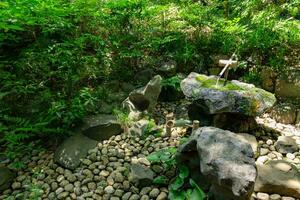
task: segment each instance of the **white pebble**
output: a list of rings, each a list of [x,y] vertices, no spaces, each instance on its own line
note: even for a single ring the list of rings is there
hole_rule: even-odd
[[[286,156],[288,159],[294,160],[295,159],[295,155],[291,153],[287,153]]]

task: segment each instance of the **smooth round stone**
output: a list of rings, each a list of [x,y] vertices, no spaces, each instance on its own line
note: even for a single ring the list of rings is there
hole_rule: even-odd
[[[122,197],[122,200],[128,200],[130,197],[132,193],[130,192],[125,193]]]
[[[269,138],[266,142],[266,144],[270,146],[271,145],[273,144],[273,141],[270,139]]]
[[[52,182],[51,184],[51,188],[53,191],[57,189],[58,187],[58,186],[57,182]]]
[[[21,188],[21,183],[19,182],[14,182],[11,186],[13,190],[16,190]]]
[[[89,166],[90,165],[92,164],[92,161],[88,159],[83,159],[81,162],[85,165]]]
[[[130,182],[128,181],[124,181],[123,183],[123,187],[126,191],[127,190],[130,188]]]
[[[298,158],[296,158],[292,161],[295,163],[299,164],[300,163],[300,159]]]
[[[63,180],[60,184],[61,187],[64,187],[68,184],[70,183],[66,180]]]
[[[92,182],[90,182],[90,184],[89,182],[87,186],[89,190],[95,190],[97,187],[96,183]]]
[[[257,193],[257,199],[260,200],[269,200],[269,194],[263,193],[259,193],[261,192]]]
[[[82,181],[82,185],[88,184],[88,183],[92,182],[92,179],[91,178],[87,178]]]
[[[167,200],[167,193],[163,192],[161,192],[156,199],[157,200]]]
[[[116,192],[115,190],[114,195],[118,197],[122,197],[122,196],[124,192],[124,191],[120,189],[116,189]]]
[[[107,179],[107,180],[108,185],[112,185],[116,182],[114,180],[110,175]]]
[[[56,195],[58,195],[64,191],[64,189],[63,188],[59,188],[55,191]]]
[[[45,178],[45,174],[38,174],[37,179],[40,180],[44,180]]]
[[[94,163],[90,165],[89,164],[89,169],[93,171],[94,170],[96,169],[96,165]]]
[[[110,173],[108,171],[104,170],[102,170],[99,175],[102,176],[106,177],[109,176]]]
[[[97,187],[97,188],[94,192],[100,195],[103,195],[104,193],[104,189],[101,187]]]
[[[87,198],[85,199],[90,199],[86,197],[92,197],[93,193],[94,192],[85,192],[87,193],[83,193],[82,197]]]
[[[140,200],[140,196],[136,194],[134,194],[128,199],[131,200]]]
[[[267,156],[271,159],[274,159],[278,157],[273,153],[269,153]]]
[[[73,192],[74,188],[75,187],[71,184],[68,184],[64,187],[65,191],[69,192]]]
[[[258,157],[258,158],[256,162],[260,164],[264,164],[269,158],[266,156],[262,156]]]
[[[291,153],[287,153],[286,156],[288,159],[294,160],[295,159],[295,155]]]
[[[150,166],[152,164],[145,158],[138,158],[138,162],[147,166]]]
[[[83,193],[87,193],[89,190],[86,186],[82,186],[81,189],[81,190]]]
[[[26,176],[25,175],[21,175],[19,176],[15,179],[19,182],[21,182],[26,179]]]
[[[272,144],[269,148],[270,151],[276,151],[274,144],[273,146]]]
[[[278,194],[273,194],[271,195],[270,196],[270,200],[280,200],[281,198],[282,197]]]
[[[92,196],[93,200],[98,200],[99,198],[99,200],[103,198],[101,196],[97,194],[93,194]]]
[[[117,172],[115,176],[115,181],[121,183],[124,181],[124,178],[122,174],[118,172]]]
[[[141,200],[149,200],[150,199],[148,195],[143,195],[141,198]]]
[[[269,149],[265,148],[261,148],[260,151],[260,155],[263,156],[268,154],[269,153]]]
[[[110,197],[110,200],[120,200],[120,198],[118,197]]]
[[[69,182],[75,182],[76,180],[76,176],[72,174],[67,174],[66,177]]]
[[[64,180],[64,176],[63,175],[59,175],[56,180],[58,181],[56,182],[60,182]]]
[[[140,192],[140,195],[144,195],[148,194],[151,190],[151,187],[143,187]]]
[[[112,186],[108,186],[106,187],[105,187],[104,191],[109,194],[113,194],[115,190]]]
[[[122,140],[121,136],[119,135],[118,134],[115,138],[115,142],[116,140],[117,142]]]
[[[153,198],[157,197],[158,196],[160,192],[159,189],[155,188],[151,190],[149,194],[150,197]]]
[[[79,196],[80,194],[81,196],[81,189],[79,187],[75,187],[74,189],[74,193]]]
[[[295,200],[295,198],[291,197],[282,197],[282,199],[280,200]]]
[[[69,194],[69,192],[65,192],[67,191],[61,193],[56,197],[59,199],[66,199],[66,198]]]
[[[64,169],[62,167],[58,167],[57,169],[56,167],[56,172],[58,172],[60,174],[64,174]]]

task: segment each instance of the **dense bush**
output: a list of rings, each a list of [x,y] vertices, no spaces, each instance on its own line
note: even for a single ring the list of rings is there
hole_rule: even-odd
[[[121,81],[130,80],[136,72],[146,68],[156,68],[161,61],[172,60],[176,61],[181,71],[186,72],[193,70],[205,72],[212,61],[210,56],[224,54],[229,56],[235,51],[246,67],[245,73],[250,66],[270,66],[279,71],[289,64],[289,53],[294,52],[299,53],[300,40],[299,35],[300,20],[299,1],[295,0],[284,1],[232,0],[223,1],[215,0],[190,1],[186,0],[166,0],[160,1],[136,0],[5,0],[0,2],[0,80],[1,86],[0,91],[1,143],[7,145],[9,152],[16,147],[22,152],[27,146],[20,145],[23,141],[27,142],[46,137],[51,138],[67,134],[71,127],[86,114],[96,112],[98,103],[109,93],[103,85],[111,79],[117,79]]]

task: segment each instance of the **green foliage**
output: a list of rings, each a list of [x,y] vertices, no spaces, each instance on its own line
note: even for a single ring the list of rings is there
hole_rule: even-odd
[[[162,85],[162,87],[167,86],[171,87],[178,91],[181,91],[180,84],[181,80],[177,75],[166,79],[163,79],[161,83]]]
[[[150,135],[154,135],[156,137],[160,137],[163,131],[161,128],[157,127],[156,123],[155,123],[154,119],[150,119],[149,122],[146,127],[144,131],[144,136],[145,138],[149,136]]]
[[[245,63],[245,78],[250,81],[256,81],[255,73],[248,70],[252,66],[269,66],[279,71],[292,64],[290,53],[299,54],[300,41],[299,28],[299,0],[275,1],[232,1],[209,0],[204,2],[180,0],[149,1],[143,0],[74,0],[70,1],[60,0],[2,0],[0,4],[0,117],[0,143],[9,151],[29,152],[31,146],[26,145],[34,141],[66,136],[75,125],[87,114],[97,113],[106,97],[109,89],[103,86],[110,80],[130,81],[137,71],[155,66],[163,60],[174,60],[181,72],[188,72],[195,69],[204,71],[211,62],[211,55],[225,54],[229,55],[236,50],[239,59]],[[178,77],[172,77],[162,82],[180,90]],[[11,153],[10,158],[17,154]]]
[[[177,150],[175,147],[168,147],[170,148],[165,148],[158,151],[152,153],[146,157],[148,161],[152,164],[162,165],[165,170],[169,170],[176,167],[175,155]],[[163,175],[164,176],[159,176],[154,179],[153,182],[154,184],[161,185],[165,186],[169,184],[170,180],[170,179]]]
[[[177,150],[175,147],[170,147],[168,148],[162,149],[158,151],[152,153],[148,156],[147,157],[147,161],[148,159],[151,163],[152,164],[159,164],[164,166],[164,168],[169,169],[172,167],[174,167],[176,163],[175,158],[175,154]]]
[[[113,112],[119,122],[124,125],[129,125],[131,121],[129,118],[128,114],[125,110],[115,109],[114,108]]]
[[[187,191],[187,199],[192,200],[201,200],[205,199],[206,196],[202,189],[201,189],[193,179],[189,179],[189,181],[190,185],[194,188]]]
[[[185,184],[189,176],[189,171],[187,167],[185,166],[179,166],[179,172],[177,176],[173,182],[169,185],[169,199],[172,200],[203,200],[207,197],[203,191],[197,184],[194,180],[190,178],[189,180],[189,184],[187,187]]]

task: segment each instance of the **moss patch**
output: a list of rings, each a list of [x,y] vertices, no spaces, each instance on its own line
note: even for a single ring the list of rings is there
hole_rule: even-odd
[[[225,80],[224,79],[220,79],[217,86],[216,82],[217,84],[217,80],[214,78],[209,78],[203,75],[200,75],[196,77],[196,80],[200,82],[202,85],[202,86],[207,88],[219,90],[223,91],[228,90],[244,90],[244,89],[237,85],[232,83],[233,82],[227,81],[227,82],[225,86],[224,85]]]

